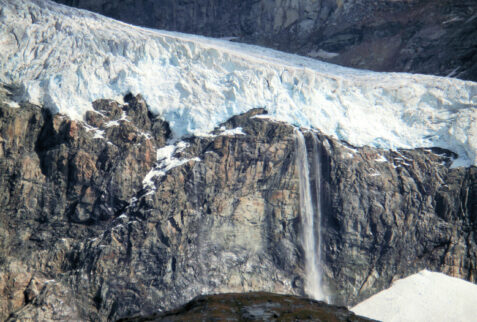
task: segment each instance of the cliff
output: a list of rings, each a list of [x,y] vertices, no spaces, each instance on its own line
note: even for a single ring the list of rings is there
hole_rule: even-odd
[[[477,167],[450,168],[454,153],[440,149],[384,150],[368,147],[358,148],[311,130],[298,131],[294,126],[268,120],[263,109],[256,109],[230,119],[208,136],[186,138],[171,143],[168,123],[148,113],[147,104],[141,96],[127,95],[124,104],[109,100],[97,100],[83,123],[24,102],[20,109],[0,103],[0,228],[0,305],[1,319],[20,320],[77,319],[105,321],[138,314],[151,314],[158,309],[169,310],[203,293],[260,291],[307,295],[307,251],[302,239],[304,228],[301,219],[304,202],[300,198],[300,183],[309,183],[309,210],[322,216],[314,224],[314,243],[322,250],[318,267],[323,292],[332,303],[351,305],[387,287],[394,280],[427,268],[476,282]],[[299,147],[298,133],[303,133],[309,177],[303,177],[297,157]],[[10,88],[3,88],[3,97],[11,97]]]

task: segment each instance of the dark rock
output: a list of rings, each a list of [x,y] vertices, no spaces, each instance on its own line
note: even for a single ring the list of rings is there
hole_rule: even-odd
[[[32,282],[32,271],[44,276],[43,281],[56,278],[63,273],[63,265],[68,262],[66,256],[74,244],[100,234],[128,203],[130,198],[142,187],[142,179],[156,161],[156,149],[164,145],[169,129],[167,123],[152,117],[146,110],[144,117],[134,105],[123,107],[114,102],[101,101],[92,105],[102,114],[91,112],[87,118],[91,126],[86,123],[70,120],[61,115],[53,115],[47,110],[26,103],[20,108],[11,108],[0,103],[0,206],[1,210],[0,241],[1,249],[0,292],[7,292],[0,302],[0,319],[4,319],[7,315],[26,303],[32,304],[42,286]],[[111,122],[121,116],[123,108],[127,110],[125,118],[120,122],[131,123],[127,113],[134,114],[135,118],[142,120],[141,129],[131,125],[124,128]],[[11,287],[15,287],[15,294],[8,291]],[[129,141],[120,138],[135,138]],[[103,136],[97,135],[103,131]]]
[[[320,302],[305,298],[288,295],[282,295],[260,292],[259,293],[225,294],[221,294],[195,297],[192,301],[173,311],[155,314],[150,316],[126,318],[118,321],[125,322],[160,321],[202,321],[206,320],[221,321],[247,321],[251,320],[268,321],[372,321],[372,320],[358,316],[344,307],[333,306]]]

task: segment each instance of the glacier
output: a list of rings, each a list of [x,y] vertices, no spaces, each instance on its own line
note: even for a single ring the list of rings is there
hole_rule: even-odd
[[[450,78],[400,73],[380,73],[341,67],[307,58],[250,45],[235,43],[230,41],[137,27],[82,10],[70,8],[47,0],[0,0],[0,82],[16,86],[16,101],[29,101],[81,121],[85,112],[92,109],[91,102],[101,98],[119,98],[127,93],[142,94],[148,103],[151,112],[168,121],[174,136],[178,138],[188,135],[205,135],[231,116],[258,107],[267,108],[270,118],[307,128],[314,128],[356,146],[368,145],[388,149],[427,147],[439,147],[455,151],[459,156],[452,166],[477,165],[477,83]]]

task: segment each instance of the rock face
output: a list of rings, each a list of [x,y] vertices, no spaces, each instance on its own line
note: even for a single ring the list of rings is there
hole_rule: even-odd
[[[447,156],[438,150],[379,151],[368,148],[360,149],[356,152],[347,152],[340,146],[337,151],[334,144],[330,143],[330,149],[324,149],[326,162],[324,166],[323,225],[325,231],[323,235],[326,275],[330,281],[339,281],[328,284],[333,288],[337,303],[348,303],[365,298],[374,293],[376,288],[382,289],[392,281],[418,271],[420,266],[476,282],[476,267],[477,167],[449,169]]]
[[[46,110],[27,104],[18,109],[2,105],[0,111],[0,205],[1,209],[0,258],[0,291],[3,295],[0,300],[0,319],[4,319],[9,313],[28,303],[42,306],[51,301],[51,292],[61,303],[72,296],[64,296],[54,288],[62,289],[63,294],[71,293],[71,289],[64,288],[53,280],[62,272],[72,248],[77,242],[100,234],[117,213],[127,206],[130,198],[142,185],[142,179],[156,160],[156,149],[164,144],[169,132],[167,124],[150,116],[145,103],[140,97],[130,97],[128,103],[121,107],[110,101],[95,101],[96,112],[87,113],[87,124],[72,121],[60,115],[53,116]],[[59,315],[43,316],[39,319],[62,318],[63,313],[70,315],[69,311],[60,310]],[[36,318],[33,313],[24,317]],[[37,295],[46,296],[40,300]]]
[[[132,1],[54,0],[62,3],[98,12],[111,17],[131,23],[150,27],[218,37],[235,37],[239,40],[317,58],[342,65],[379,71],[399,71],[457,77],[477,81],[477,3],[472,0],[378,0],[301,0],[295,1],[269,0],[227,1],[200,0],[170,1],[136,0]]]
[[[0,102],[0,312],[0,319],[27,320],[76,319],[102,321],[174,308],[203,293],[260,291],[304,295],[305,254],[301,241],[299,173],[296,160],[297,148],[293,126],[268,120],[262,108],[232,118],[208,137],[190,137],[172,144],[167,123],[151,115],[142,97],[127,95],[123,104],[108,100],[96,101],[83,122],[76,122],[26,103],[17,109]],[[303,131],[310,165],[318,153],[322,161],[319,171],[310,171],[310,183],[320,182],[319,199],[314,191],[314,207],[318,207],[316,200],[321,199],[321,232],[315,232],[321,240],[321,267],[324,289],[332,303],[351,305],[388,286],[393,280],[427,268],[477,282],[477,244],[477,167],[451,169],[452,152],[437,149],[386,151],[367,147],[355,148],[316,132]]]
[[[207,320],[226,321],[247,321],[251,320],[266,321],[365,321],[371,321],[372,320],[355,315],[344,307],[340,307],[329,305],[309,299],[288,295],[280,295],[262,292],[254,293],[220,294],[216,295],[200,296],[196,298],[182,307],[173,311],[153,315],[145,317],[133,317],[120,320],[122,322],[163,321],[203,321]]]

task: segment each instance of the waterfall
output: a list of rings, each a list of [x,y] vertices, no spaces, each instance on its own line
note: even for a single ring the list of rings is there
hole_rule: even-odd
[[[326,298],[322,288],[322,260],[321,256],[322,254],[322,250],[321,246],[322,242],[321,221],[322,221],[321,196],[321,152],[319,149],[319,141],[316,133],[313,133],[313,155],[314,171],[315,193],[316,198],[315,217],[315,227],[316,235],[315,239],[316,243],[316,260],[319,279],[318,289],[321,291],[322,299],[327,301],[327,298]]]
[[[296,162],[299,173],[300,214],[302,229],[302,236],[301,240],[305,258],[305,285],[304,289],[306,294],[312,298],[319,300],[324,300],[325,298],[321,283],[321,272],[319,268],[321,256],[320,243],[321,236],[315,237],[314,213],[311,188],[310,188],[308,159],[304,135],[299,130],[295,130],[297,147]],[[315,174],[319,174],[318,164],[319,160],[315,158]],[[321,215],[319,204],[317,204],[317,215]],[[319,181],[321,177],[315,177],[315,182]],[[320,229],[317,229],[318,235],[320,235]],[[319,194],[319,190],[317,190],[317,195]],[[317,202],[320,202],[318,197]],[[319,222],[318,226],[322,225]],[[318,238],[318,244],[316,241]]]

